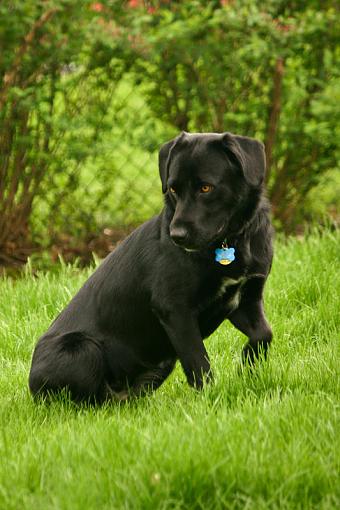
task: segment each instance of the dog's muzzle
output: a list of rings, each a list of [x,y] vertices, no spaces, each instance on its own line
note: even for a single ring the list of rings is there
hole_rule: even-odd
[[[170,236],[172,240],[177,246],[184,247],[188,244],[188,233],[186,229],[182,227],[176,227],[170,229]]]

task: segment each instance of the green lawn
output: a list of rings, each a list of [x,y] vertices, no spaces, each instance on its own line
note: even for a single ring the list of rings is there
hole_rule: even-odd
[[[215,383],[200,394],[188,387],[179,366],[162,388],[151,397],[123,405],[109,405],[103,408],[79,408],[62,398],[49,405],[33,403],[26,386],[32,350],[37,338],[91,272],[64,266],[57,272],[31,276],[28,269],[26,276],[17,280],[0,280],[0,421],[0,510],[103,509],[332,509],[340,508],[339,444],[340,346],[339,319],[340,272],[339,265],[340,233],[326,233],[321,237],[315,233],[304,240],[276,241],[276,257],[266,293],[266,309],[275,334],[269,363],[259,366],[255,374],[239,370],[240,351],[245,338],[226,322],[207,342],[215,375]]]

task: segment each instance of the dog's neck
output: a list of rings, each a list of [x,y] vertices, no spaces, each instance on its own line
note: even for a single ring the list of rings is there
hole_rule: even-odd
[[[232,246],[240,241],[244,237],[248,237],[252,232],[257,230],[258,224],[258,217],[261,210],[267,210],[267,204],[263,194],[263,190],[261,188],[252,189],[250,196],[237,210],[231,218],[225,231],[223,240],[227,240],[228,245]],[[238,219],[242,217],[242,222]]]

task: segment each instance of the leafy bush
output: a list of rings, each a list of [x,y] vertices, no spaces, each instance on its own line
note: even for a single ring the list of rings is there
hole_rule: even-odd
[[[289,232],[305,213],[304,200],[310,190],[318,184],[324,173],[338,166],[340,133],[339,122],[340,89],[338,36],[340,25],[335,1],[283,2],[242,0],[211,2],[193,0],[186,2],[159,2],[157,7],[146,13],[141,1],[132,4],[145,14],[137,16],[128,11],[123,21],[125,31],[121,33],[130,43],[126,56],[135,72],[136,80],[145,83],[148,102],[155,114],[180,129],[198,131],[231,131],[257,137],[265,141],[267,157],[269,192],[277,224]]]
[[[89,155],[89,141],[95,137],[96,131],[88,124],[86,139],[79,143],[72,139],[69,124],[81,105],[78,95],[74,93],[75,87],[79,91],[90,74],[85,66],[79,67],[75,64],[87,44],[91,22],[89,14],[90,3],[86,1],[79,7],[69,0],[55,2],[32,1],[22,2],[18,0],[0,4],[0,44],[4,49],[0,63],[0,115],[1,129],[0,144],[1,156],[0,201],[1,220],[0,229],[0,246],[1,260],[6,261],[9,255],[18,254],[18,244],[25,248],[30,237],[29,221],[35,199],[53,186],[55,177],[61,172],[66,186],[69,170],[65,171],[64,158],[78,163]],[[100,111],[100,101],[96,98],[96,112]],[[86,101],[86,106],[91,107],[91,96]]]
[[[276,225],[287,232],[293,231],[300,222],[318,217],[324,210],[322,200],[336,207],[340,195],[329,182],[339,183],[335,176],[339,158],[339,50],[337,46],[339,23],[335,1],[306,1],[298,2],[237,0],[204,2],[200,0],[144,2],[140,0],[91,2],[87,0],[77,4],[71,0],[7,0],[0,5],[0,44],[3,49],[0,61],[0,262],[16,259],[24,260],[32,245],[49,246],[61,232],[79,238],[104,227],[136,224],[160,209],[161,198],[156,169],[158,145],[181,130],[200,131],[231,131],[260,138],[266,143],[269,191]]]

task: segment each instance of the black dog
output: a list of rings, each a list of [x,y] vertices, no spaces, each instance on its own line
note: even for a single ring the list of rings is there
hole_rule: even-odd
[[[203,342],[226,318],[249,338],[242,355],[252,363],[262,350],[264,355],[273,335],[264,315],[262,295],[265,282],[270,270],[272,257],[272,231],[268,214],[269,206],[263,195],[265,160],[263,145],[256,140],[230,134],[183,134],[162,146],[159,156],[160,175],[166,204],[161,213],[138,228],[106,258],[38,342],[33,357],[29,383],[32,394],[45,394],[66,388],[75,401],[104,401],[110,398],[124,399],[129,395],[139,395],[158,388],[171,372],[178,358],[190,385],[200,388],[211,375],[209,359]]]

